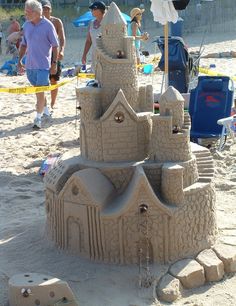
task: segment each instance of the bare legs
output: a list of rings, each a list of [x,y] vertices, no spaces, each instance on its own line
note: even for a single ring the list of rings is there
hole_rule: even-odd
[[[37,102],[36,107],[36,111],[39,115],[40,114],[43,112],[45,101],[45,97],[44,92],[39,92],[41,93],[36,93]]]
[[[57,88],[51,91],[51,108],[53,109],[56,102],[56,100],[58,93],[58,88]],[[56,85],[57,83],[57,81],[53,79],[51,79],[51,85]]]

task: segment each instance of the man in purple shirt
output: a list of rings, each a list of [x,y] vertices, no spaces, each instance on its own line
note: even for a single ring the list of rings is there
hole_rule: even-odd
[[[30,83],[34,86],[45,86],[49,85],[49,74],[56,74],[57,69],[58,47],[59,45],[55,28],[51,22],[42,16],[42,5],[36,0],[27,0],[25,3],[25,15],[27,20],[24,25],[23,32],[24,32],[20,48],[18,66],[18,70],[22,71],[23,68],[22,59],[27,49],[26,66],[27,77]],[[36,116],[34,120],[34,128],[39,129],[41,128],[41,116],[43,112],[45,103],[45,97],[44,92],[36,93],[37,102],[36,107]],[[53,58],[51,59],[52,54],[53,54]]]

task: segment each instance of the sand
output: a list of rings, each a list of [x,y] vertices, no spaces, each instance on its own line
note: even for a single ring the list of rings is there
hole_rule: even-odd
[[[79,140],[79,117],[76,112],[75,87],[78,81],[74,80],[60,89],[56,107],[52,119],[43,119],[43,128],[39,131],[32,130],[32,124],[34,116],[35,95],[28,95],[0,94],[0,190],[0,306],[7,306],[8,280],[12,275],[19,273],[34,272],[49,274],[67,281],[71,287],[81,306],[129,306],[162,305],[156,297],[154,286],[147,289],[139,289],[137,284],[138,276],[138,266],[120,266],[95,263],[68,254],[59,250],[47,239],[45,231],[44,186],[42,177],[37,174],[42,161],[51,153],[67,153],[71,155],[76,155],[80,153]],[[231,245],[236,246],[236,145],[229,139],[222,153],[213,152],[216,173],[215,180],[217,211],[219,234],[218,241]],[[197,289],[185,291],[182,299],[172,305],[219,306],[236,305],[236,275],[227,275],[221,282],[209,284]],[[236,50],[236,40],[231,40],[235,35],[229,33],[221,37],[216,34],[206,39],[204,53],[219,52]],[[71,67],[80,60],[83,44],[83,40],[68,39],[64,63],[66,67]],[[208,66],[214,62],[217,71],[233,76],[235,72],[236,59],[214,59],[201,59],[201,65]],[[29,85],[25,76],[8,77],[0,74],[0,87],[15,87]],[[156,91],[160,91],[161,77],[160,73],[153,77],[140,75],[140,82],[153,82]],[[184,38],[191,50],[198,50],[203,35],[192,36]],[[151,267],[151,272],[157,280],[168,267],[156,265]],[[154,53],[154,47],[150,44],[150,51]],[[5,56],[1,56],[1,63],[5,60]]]

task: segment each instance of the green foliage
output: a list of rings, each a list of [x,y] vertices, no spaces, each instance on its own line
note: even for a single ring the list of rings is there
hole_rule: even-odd
[[[62,6],[58,7],[55,5],[53,6],[52,15],[62,19],[64,20],[66,17],[66,20],[72,20],[84,13],[86,10],[85,8],[81,8],[78,13],[75,5],[65,5],[63,8]]]
[[[23,8],[19,8],[3,9],[1,6],[0,9],[0,22],[3,22],[8,21],[10,16],[13,16],[17,18],[18,19],[22,14],[23,16],[24,12]]]

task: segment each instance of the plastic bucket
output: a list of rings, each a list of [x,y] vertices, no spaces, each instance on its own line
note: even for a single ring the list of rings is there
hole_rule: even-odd
[[[143,69],[143,73],[146,74],[151,74],[153,71],[153,65],[151,64],[147,64],[145,65],[144,65]]]

